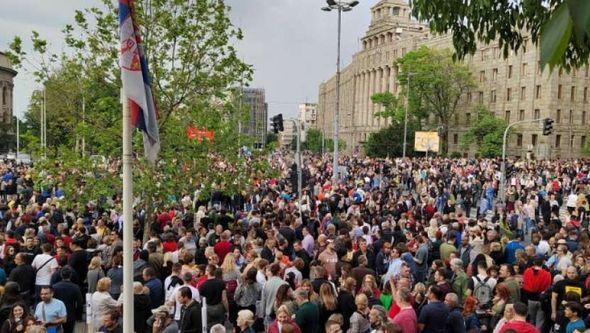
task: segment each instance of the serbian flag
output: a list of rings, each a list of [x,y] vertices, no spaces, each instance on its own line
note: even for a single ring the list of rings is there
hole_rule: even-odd
[[[143,131],[145,158],[154,164],[160,149],[159,131],[157,121],[157,113],[155,104],[151,89],[151,82],[147,62],[145,58],[142,44],[139,29],[134,20],[134,0],[119,0],[119,12],[120,30],[121,50],[120,57],[121,77],[124,95],[128,100],[128,104],[131,115],[132,126]]]

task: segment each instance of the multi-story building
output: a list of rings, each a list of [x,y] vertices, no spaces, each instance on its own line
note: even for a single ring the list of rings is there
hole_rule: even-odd
[[[247,122],[240,124],[240,133],[254,138],[254,148],[263,148],[266,143],[266,138],[268,123],[268,105],[265,101],[265,90],[260,88],[242,88],[242,100],[245,106],[247,106],[249,110],[249,116]]]
[[[579,156],[589,134],[589,66],[570,72],[541,70],[539,49],[526,39],[525,49],[518,53],[510,52],[509,57],[505,59],[497,42],[479,46],[476,54],[465,57],[464,62],[470,67],[477,87],[463,96],[459,110],[450,125],[449,134],[449,152],[457,151],[472,156],[473,152],[463,152],[460,146],[460,136],[466,132],[476,116],[474,109],[479,104],[484,105],[497,116],[511,122],[551,117],[555,120],[554,133],[548,136],[542,136],[542,125],[538,123],[518,125],[512,130],[508,143],[508,155],[524,157],[529,153],[541,158],[566,158]],[[371,98],[374,93],[389,91],[396,95],[400,91],[397,81],[398,69],[394,62],[405,54],[422,46],[438,49],[452,49],[452,35],[433,35],[426,24],[412,20],[410,7],[402,0],[381,0],[371,9],[372,21],[362,41],[362,49],[354,55],[351,63],[341,71],[340,129],[340,138],[346,141],[348,152],[362,145],[371,133],[389,125],[388,120],[374,115],[382,109],[379,105],[372,103]],[[336,81],[335,76],[320,84],[317,127],[328,137],[332,137],[335,111]]]
[[[284,130],[280,132],[279,133],[279,143],[280,147],[284,148],[288,148],[289,146],[293,141],[293,139],[296,135],[296,129],[295,125],[293,121],[286,120],[283,122],[283,126]]]
[[[13,87],[14,89],[13,79],[18,73],[13,69],[9,60],[4,53],[0,52],[0,151],[3,152],[14,151],[16,147],[15,132],[15,120],[13,116]]]
[[[12,121],[13,109],[13,86],[14,88],[13,79],[17,73],[12,67],[9,60],[4,53],[0,52],[0,122],[3,123],[8,124]]]
[[[301,134],[303,142],[305,141],[307,130],[316,126],[317,116],[317,103],[305,103],[303,104],[299,104],[298,111],[300,124],[301,124],[302,133]]]

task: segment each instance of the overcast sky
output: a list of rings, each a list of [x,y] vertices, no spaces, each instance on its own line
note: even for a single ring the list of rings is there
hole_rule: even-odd
[[[237,46],[241,57],[255,68],[253,86],[266,89],[266,99],[269,104],[269,115],[282,113],[286,116],[296,116],[297,104],[305,102],[317,102],[319,84],[335,73],[336,55],[337,18],[336,12],[324,12],[319,9],[326,4],[321,0],[225,0],[232,8],[230,15],[233,23],[243,29],[245,37]],[[51,49],[58,51],[64,48],[61,31],[65,24],[73,22],[74,11],[80,3],[89,6],[96,4],[96,0],[75,1],[71,0],[1,0],[2,8],[0,12],[0,49],[6,49],[14,36],[19,34],[27,42],[31,30],[37,30],[45,38],[49,40]],[[370,20],[370,7],[379,0],[361,0],[359,5],[352,11],[343,14],[342,43],[342,58],[343,66],[349,63],[353,54],[359,50],[359,39],[367,30]],[[21,71],[15,80],[14,103],[15,114],[21,117],[27,107],[30,96],[36,85],[31,75]]]

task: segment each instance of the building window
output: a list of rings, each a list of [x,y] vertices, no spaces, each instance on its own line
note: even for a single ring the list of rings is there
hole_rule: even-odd
[[[584,125],[586,124],[586,111],[583,111],[582,114],[581,124]]]
[[[510,123],[510,112],[511,114],[510,110],[506,110],[505,113],[505,121],[508,123]]]
[[[465,115],[466,123],[469,125],[471,121],[471,115],[470,113],[466,113]]]
[[[525,100],[526,98],[526,87],[522,86],[524,87],[521,87],[521,92],[520,96],[521,94],[520,98],[521,100]]]
[[[497,79],[498,73],[498,69],[496,68],[495,67],[492,71],[492,81],[496,81]]]
[[[470,103],[472,99],[472,96],[471,92],[467,92],[466,96],[466,100],[469,104]]]
[[[537,85],[536,87],[535,96],[536,99],[539,99],[541,94],[541,85]]]
[[[521,134],[517,134],[517,147],[522,147],[523,141],[523,135]]]
[[[478,102],[479,104],[483,104],[484,95],[483,91],[479,91],[478,94]]]
[[[492,90],[490,96],[490,101],[493,103],[497,102],[496,101],[496,90]]]
[[[508,69],[507,73],[508,71],[507,75],[509,79],[512,78],[512,65],[508,65]]]
[[[456,144],[454,145],[458,144],[458,134],[453,134],[453,144]]]
[[[573,110],[570,109],[569,112],[569,124],[573,124]]]
[[[518,120],[520,121],[524,120],[525,116],[525,111],[526,110],[522,109],[520,111],[519,109],[519,113]]]
[[[538,146],[537,145],[538,139],[538,135],[536,134],[532,134],[531,140],[533,148],[534,147]]]
[[[562,86],[561,84],[559,85],[558,86],[557,98],[560,99],[562,98]]]
[[[555,140],[555,148],[559,148],[561,143],[561,135],[556,135]]]
[[[586,143],[586,136],[581,136],[581,140],[580,141],[582,150],[585,147]]]
[[[575,136],[573,135],[571,135],[570,138],[570,142],[569,146],[573,148]]]
[[[561,110],[559,109],[557,109],[556,113],[556,117],[555,121],[556,123],[560,123],[561,119]]]
[[[588,88],[586,87],[584,87],[583,94],[583,102],[587,103],[585,102],[587,102],[588,92]]]
[[[527,74],[527,63],[523,63],[521,69],[521,76],[526,76]]]
[[[3,87],[2,92],[2,105],[7,105],[8,103],[8,91],[7,87]]]
[[[540,119],[540,109],[535,109],[534,112],[533,119]]]
[[[510,101],[511,99],[511,88],[507,88],[506,93],[506,101]]]
[[[576,88],[577,87],[573,86],[571,88],[571,96],[570,94],[571,98],[571,102],[574,102],[575,100],[575,92]]]
[[[480,75],[479,80],[481,82],[485,82],[485,71],[480,71]]]

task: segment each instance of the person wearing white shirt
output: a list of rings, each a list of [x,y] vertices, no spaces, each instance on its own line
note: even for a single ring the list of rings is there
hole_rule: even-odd
[[[187,287],[191,290],[192,295],[192,299],[195,301],[200,302],[200,295],[198,289],[192,286],[191,284],[193,277],[192,273],[186,272],[182,277],[184,284],[179,284],[174,287],[174,289],[169,297],[167,297],[167,306],[174,306],[174,320],[179,321],[181,320],[181,314],[182,306],[176,297],[179,293],[180,288]]]
[[[50,254],[52,249],[51,244],[45,243],[41,246],[43,253],[35,256],[31,265],[36,271],[36,277],[35,284],[37,288],[37,292],[39,292],[41,286],[46,286],[50,285],[51,275],[57,270],[58,266],[57,260]]]

